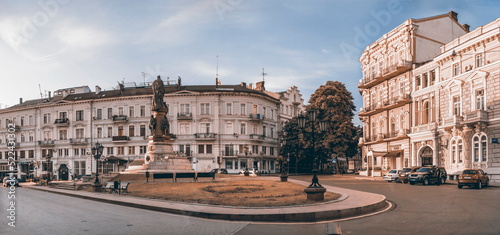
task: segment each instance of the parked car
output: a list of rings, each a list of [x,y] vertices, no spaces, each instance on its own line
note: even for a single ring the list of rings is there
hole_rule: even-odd
[[[250,176],[257,176],[259,173],[258,169],[254,168],[249,168],[247,169],[248,171]],[[245,175],[244,174],[246,170],[242,170],[238,173],[241,175]]]
[[[410,174],[409,179],[410,185],[414,185],[418,183],[422,183],[423,185],[427,185],[431,183],[434,183],[438,185],[443,184],[446,182],[447,175],[446,170],[442,167],[432,166],[430,167],[423,167],[414,173]]]
[[[13,178],[9,177],[4,177],[2,183],[3,181],[3,187],[8,187],[12,186],[19,187],[19,183],[17,179],[18,178],[12,177]]]
[[[400,173],[402,171],[400,170],[393,169],[388,172],[384,174],[383,179],[387,181],[388,182],[397,181]]]
[[[488,186],[489,184],[489,178],[485,172],[483,170],[479,169],[465,169],[458,177],[458,188],[460,189],[464,186],[475,187],[479,189],[480,189],[484,186]]]
[[[409,175],[417,171],[422,167],[409,167],[407,168],[403,168],[399,175],[398,180],[397,178],[396,182],[400,182],[405,183],[405,184],[409,182]]]
[[[228,171],[226,169],[222,168],[214,168],[216,169],[212,169],[211,172],[218,174],[228,174]]]

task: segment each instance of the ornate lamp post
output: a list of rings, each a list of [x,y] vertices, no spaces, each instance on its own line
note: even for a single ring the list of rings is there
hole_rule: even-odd
[[[96,161],[96,178],[94,184],[95,185],[100,185],[99,179],[98,168],[98,160],[102,155],[102,153],[104,148],[98,141],[96,144],[95,142],[95,147],[92,148],[92,154],[94,157]]]
[[[52,156],[50,154],[50,153],[46,155],[46,163],[47,169],[46,167],[47,173],[47,187],[51,179],[51,171],[52,173],[51,164],[52,166],[51,161]]]
[[[314,157],[313,164],[313,171],[312,169],[313,175],[312,182],[305,190],[308,200],[320,201],[324,200],[324,193],[326,190],[319,182],[317,175],[318,169],[318,157],[316,153],[315,146],[315,141],[316,125],[319,125],[319,127],[322,132],[326,131],[327,122],[321,121],[317,124],[317,117],[316,110],[308,110],[307,116],[309,117],[303,116],[298,116],[298,124],[301,129],[305,128],[306,124],[310,124],[312,129],[312,144]]]

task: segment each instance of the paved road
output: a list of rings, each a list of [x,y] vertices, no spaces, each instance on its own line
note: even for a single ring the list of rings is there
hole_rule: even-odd
[[[286,224],[270,224],[239,222],[217,221],[132,208],[71,197],[23,188],[16,188],[16,228],[7,225],[7,208],[9,208],[8,189],[0,187],[0,234],[7,234],[11,235],[24,234],[34,235],[41,234],[69,234],[73,235],[84,234],[173,234],[177,235],[188,234],[234,234],[241,235],[252,234],[325,234],[325,224],[290,225]]]
[[[412,185],[392,182],[344,179],[340,179],[329,176],[320,176],[320,183],[329,185],[386,195],[387,199],[397,204],[395,209],[378,215],[353,220],[345,221],[339,223],[344,234],[382,234],[386,235],[393,234],[500,234],[500,187],[488,187],[480,190],[466,187],[458,189],[454,181],[441,186],[433,185],[426,186],[420,185]],[[311,176],[300,176],[294,178],[307,180]]]

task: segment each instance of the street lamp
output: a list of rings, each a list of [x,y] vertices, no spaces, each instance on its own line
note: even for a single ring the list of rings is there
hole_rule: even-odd
[[[47,169],[46,167],[47,173],[47,186],[50,181],[52,168],[51,170],[51,167],[50,160],[52,157],[49,152],[49,154],[46,155],[46,165]]]
[[[321,121],[317,124],[317,115],[316,110],[312,109],[307,112],[307,117],[303,115],[298,117],[298,124],[301,129],[305,128],[307,123],[311,124],[312,132],[311,134],[312,138],[312,145],[314,157],[313,164],[313,170],[312,168],[313,175],[312,182],[305,190],[308,195],[308,199],[317,201],[324,200],[324,193],[326,190],[319,182],[317,175],[318,169],[318,158],[315,147],[315,143],[316,125],[319,125],[321,132],[326,131],[327,123],[326,121]]]
[[[96,178],[94,184],[97,185],[99,184],[98,164],[98,160],[102,155],[102,153],[104,148],[98,141],[96,144],[95,142],[95,147],[92,148],[92,154],[94,157],[96,161]]]

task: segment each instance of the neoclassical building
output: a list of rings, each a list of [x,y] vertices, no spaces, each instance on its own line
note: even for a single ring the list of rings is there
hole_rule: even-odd
[[[374,115],[365,109],[359,113],[364,122],[364,137],[360,142],[365,158],[365,168],[372,166],[380,171],[410,166],[437,165],[446,167],[449,174],[455,174],[466,168],[474,167],[481,168],[490,174],[490,179],[497,180],[500,173],[500,156],[495,147],[500,134],[494,131],[498,124],[500,94],[498,90],[500,83],[499,70],[500,45],[499,43],[500,29],[499,19],[469,32],[468,25],[460,25],[457,20],[457,14],[452,12],[444,15],[421,19],[432,23],[430,28],[422,28],[427,35],[420,35],[421,25],[417,24],[414,34],[418,39],[409,39],[416,44],[410,47],[416,57],[411,59],[411,65],[394,85],[399,84],[399,87],[391,87],[391,79],[382,81],[388,83],[379,95],[372,89],[375,87],[360,86],[364,99],[364,107],[372,108],[373,94],[390,103],[391,94],[404,95],[406,98],[400,109],[384,108]],[[434,43],[438,46],[432,48],[418,45],[419,42],[428,41]],[[391,134],[399,136],[398,144],[390,139]],[[429,54],[425,58],[417,59],[420,53]],[[442,40],[428,36],[430,35],[441,35]],[[379,140],[371,141],[374,132]],[[367,60],[364,53],[361,58],[362,63]],[[371,62],[364,67],[374,67]],[[400,143],[400,149],[393,149]],[[377,161],[374,165],[369,159]]]
[[[91,155],[91,148],[97,141],[103,145],[105,159],[99,162],[99,172],[123,171],[132,160],[144,158],[150,133],[149,122],[151,113],[152,91],[150,86],[126,86],[122,84],[116,89],[105,91],[96,85],[94,92],[87,86],[56,90],[53,96],[41,99],[25,101],[0,111],[0,173],[8,173],[9,139],[9,125],[15,124],[15,148],[13,152],[16,160],[18,177],[46,175],[48,168],[59,179],[70,179],[72,174],[85,175],[96,171],[96,162]],[[243,169],[253,167],[275,173],[279,148],[278,135],[282,123],[300,113],[303,108],[303,99],[298,89],[294,86],[283,92],[274,92],[266,91],[263,80],[255,85],[242,83],[238,85],[195,85],[183,86],[180,79],[176,82],[167,82],[165,100],[169,108],[168,116],[175,154],[189,158],[196,171],[209,171],[214,168],[225,168],[231,173],[236,173]],[[50,165],[47,169],[47,159]]]

